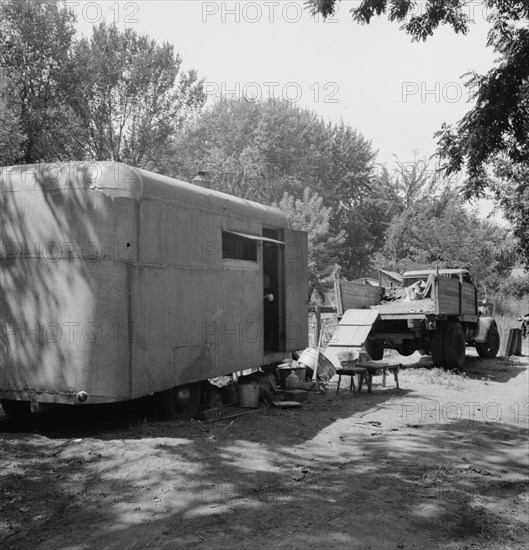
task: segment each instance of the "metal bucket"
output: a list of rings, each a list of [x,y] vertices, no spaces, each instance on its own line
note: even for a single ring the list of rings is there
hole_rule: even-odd
[[[245,408],[257,408],[259,400],[260,386],[258,383],[244,383],[237,385],[237,389],[238,401],[240,407]]]
[[[317,374],[329,379],[333,377],[336,373],[336,370],[334,366],[324,354],[320,352],[318,361],[318,353],[316,348],[306,348],[298,359],[298,362],[303,364],[314,371],[317,362],[318,365]]]

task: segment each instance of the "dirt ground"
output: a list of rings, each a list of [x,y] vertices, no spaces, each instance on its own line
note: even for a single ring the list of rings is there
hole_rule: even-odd
[[[401,391],[396,390],[391,376],[385,389],[376,377],[372,393],[351,394],[346,384],[337,396],[333,383],[325,394],[313,393],[301,410],[276,411],[265,407],[244,416],[218,422],[145,422],[133,404],[42,416],[33,429],[22,434],[4,416],[0,417],[0,548],[7,549],[297,549],[525,549],[528,532],[529,483],[528,478],[528,357],[484,361],[471,354],[462,376],[431,369],[428,358],[400,373]]]

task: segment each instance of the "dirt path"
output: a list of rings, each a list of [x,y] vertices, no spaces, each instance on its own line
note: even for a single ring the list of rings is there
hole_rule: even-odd
[[[391,379],[385,389],[376,381],[372,394],[353,395],[346,390],[313,395],[301,411],[272,411],[266,408],[234,420],[207,424],[196,422],[144,423],[126,407],[107,408],[96,418],[86,413],[39,423],[38,433],[17,433],[5,418],[0,418],[0,548],[5,549],[219,549],[267,548],[444,549],[525,549],[528,524],[529,486],[528,475],[528,358],[483,361],[469,357],[464,378],[424,369],[401,371],[401,392],[396,392]]]

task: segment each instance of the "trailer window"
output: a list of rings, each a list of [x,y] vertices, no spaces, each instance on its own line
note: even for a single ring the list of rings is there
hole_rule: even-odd
[[[222,241],[223,259],[229,259],[250,261],[257,262],[257,243],[255,240],[249,239],[233,233],[222,231]]]

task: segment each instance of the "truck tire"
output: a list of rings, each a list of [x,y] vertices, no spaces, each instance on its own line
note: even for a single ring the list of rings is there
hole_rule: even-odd
[[[432,357],[433,362],[435,367],[440,368],[445,367],[445,337],[446,325],[443,323],[438,323],[435,331],[431,333],[430,340],[430,350]]]
[[[196,417],[200,408],[201,398],[201,383],[198,382],[175,387],[158,393],[158,407],[161,418],[169,420],[180,419],[191,419]]]
[[[489,328],[485,342],[481,343],[476,343],[475,347],[480,357],[485,358],[493,358],[497,355],[500,345],[500,337],[498,329],[496,324],[492,324]]]
[[[365,349],[368,354],[372,360],[378,361],[383,359],[384,349],[384,341],[380,339],[376,339],[368,338],[364,344]]]
[[[415,349],[412,344],[413,343],[409,340],[405,340],[401,343],[396,345],[395,347],[399,354],[406,357],[411,355],[414,353]]]
[[[462,369],[465,363],[465,354],[466,350],[465,341],[465,336],[464,331],[460,323],[456,321],[457,322],[449,322],[446,328],[444,340],[445,369]]]

